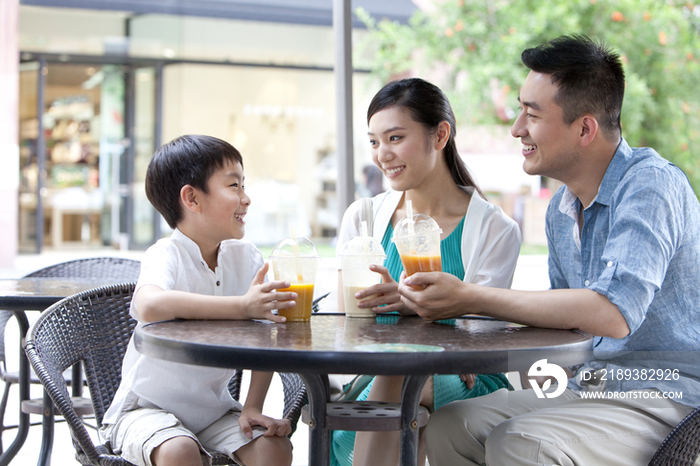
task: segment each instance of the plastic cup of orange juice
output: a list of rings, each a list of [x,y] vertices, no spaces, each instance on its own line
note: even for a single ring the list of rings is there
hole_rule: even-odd
[[[318,264],[320,260],[318,252],[314,244],[308,239],[299,237],[295,238],[290,237],[281,241],[274,247],[270,257],[274,280],[281,280],[290,282],[290,287],[277,290],[284,293],[289,291],[297,293],[296,305],[292,308],[278,309],[278,315],[286,317],[287,322],[302,322],[309,321],[311,317],[314,293],[314,286]]]
[[[440,236],[442,231],[436,222],[426,214],[415,214],[411,218],[405,217],[401,219],[394,230],[392,240],[395,244],[399,253],[402,264],[408,277],[417,272],[427,272],[442,271],[440,243]]]

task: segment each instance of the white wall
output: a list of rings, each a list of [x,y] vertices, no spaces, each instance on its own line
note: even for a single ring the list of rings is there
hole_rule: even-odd
[[[276,209],[284,211],[293,210],[299,218],[301,230],[305,228],[304,223],[314,222],[316,211],[316,198],[321,189],[322,180],[318,165],[323,153],[335,153],[336,124],[334,80],[332,72],[299,70],[187,64],[166,66],[164,74],[163,142],[184,134],[205,134],[221,138],[233,144],[243,155],[247,187],[252,193],[259,192],[259,185],[269,189],[279,189]],[[370,163],[367,146],[365,114],[368,100],[362,76],[355,78],[359,81],[355,125],[356,163],[358,178],[363,164]],[[253,198],[248,231],[254,231],[256,206]],[[264,194],[267,203],[258,207],[272,216],[271,198]],[[289,216],[281,213],[278,219],[286,230]],[[266,220],[259,223],[271,227]],[[292,190],[289,184],[299,188]]]
[[[18,118],[19,98],[19,71],[17,58],[19,49],[18,42],[19,0],[3,0],[0,4],[0,90],[0,158],[0,162],[3,168],[0,172],[0,219],[3,225],[0,229],[0,267],[8,267],[13,265],[17,252],[17,226],[18,204],[19,174]]]

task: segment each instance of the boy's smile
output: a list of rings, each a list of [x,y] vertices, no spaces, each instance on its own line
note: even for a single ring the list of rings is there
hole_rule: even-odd
[[[242,239],[245,234],[245,217],[251,202],[249,197],[245,193],[243,169],[239,163],[228,163],[216,171],[207,182],[208,193],[200,193],[201,205],[201,213],[206,224],[209,236],[213,236],[212,240],[220,242],[229,239]]]

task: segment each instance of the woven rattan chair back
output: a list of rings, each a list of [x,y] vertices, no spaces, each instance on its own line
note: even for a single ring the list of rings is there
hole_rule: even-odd
[[[666,438],[656,452],[648,466],[693,466],[696,462],[700,454],[700,408],[696,408],[677,425]]]
[[[25,349],[30,362],[37,375],[69,426],[77,452],[76,459],[82,464],[130,464],[121,458],[111,455],[107,448],[94,445],[85,427],[73,409],[65,380],[62,375],[65,370],[78,362],[82,362],[97,422],[99,426],[121,381],[121,363],[137,321],[129,316],[129,308],[135,284],[127,283],[96,288],[66,298],[48,308],[39,318],[31,328],[25,344]]]
[[[63,262],[40,269],[25,276],[28,278],[47,277],[52,278],[89,278],[110,280],[128,282],[135,282],[138,278],[140,271],[140,261],[131,259],[115,257],[94,257]]]
[[[114,257],[93,257],[68,261],[48,266],[28,274],[24,278],[82,278],[112,280],[116,282],[133,282],[137,280],[140,272],[140,260]],[[0,379],[5,382],[3,396],[0,402],[0,435],[8,426],[4,426],[4,416],[11,385],[19,382],[19,375],[17,371],[8,372],[6,366],[6,351],[4,341],[5,328],[12,315],[10,311],[0,310]],[[38,383],[38,379],[32,373],[30,383]],[[3,452],[2,443],[0,439],[0,452]],[[40,399],[36,402],[40,406]]]
[[[291,421],[292,435],[296,430],[298,421],[300,418],[302,409],[308,402],[308,397],[305,385],[303,381],[299,375],[295,373],[278,373],[283,383],[284,393],[284,404],[283,417]]]

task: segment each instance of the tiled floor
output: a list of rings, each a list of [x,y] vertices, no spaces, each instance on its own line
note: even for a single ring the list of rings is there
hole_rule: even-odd
[[[13,268],[0,268],[0,278],[14,278],[51,264],[73,259],[98,255],[114,255],[139,259],[141,252],[124,252],[109,249],[100,251],[90,250],[65,251],[57,252],[48,251],[40,255],[19,255]],[[513,288],[523,290],[548,289],[546,256],[529,255],[520,257],[513,282]],[[79,464],[75,461],[69,432],[65,424],[58,422],[56,426],[54,445],[51,460],[51,466],[67,466]],[[12,462],[12,466],[32,465],[37,463],[41,441],[41,426],[36,426],[31,428],[27,439],[23,447]],[[298,429],[292,438],[294,446],[294,466],[304,466],[308,464],[308,427],[299,421]],[[335,259],[325,259],[322,263],[316,292],[317,296],[335,287],[337,282]],[[272,416],[281,417],[283,402],[281,381],[275,376],[267,398],[265,412]],[[10,369],[14,368],[12,362],[17,360],[18,340],[16,328],[11,321],[6,332],[7,356]],[[16,423],[18,411],[17,394],[17,387],[13,387],[7,409],[6,424]],[[16,434],[15,429],[4,432],[1,440],[6,448],[11,442]],[[41,388],[35,385],[31,390],[31,397],[41,397]],[[39,416],[33,416],[33,421],[40,421]],[[244,387],[248,384],[244,380]]]

